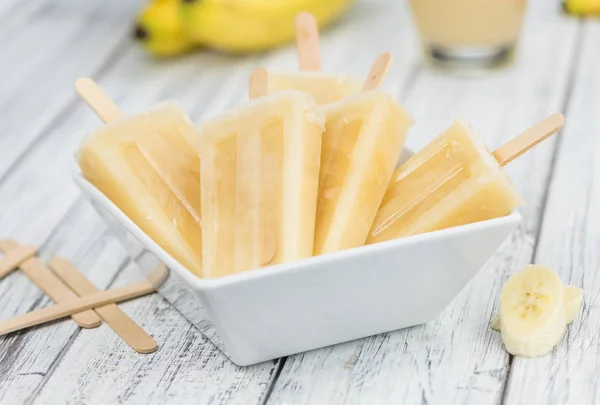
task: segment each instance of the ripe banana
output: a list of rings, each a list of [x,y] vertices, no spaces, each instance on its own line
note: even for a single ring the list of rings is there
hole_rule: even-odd
[[[583,290],[580,288],[572,286],[565,286],[563,291],[564,295],[564,299],[566,307],[566,318],[567,324],[572,323],[575,319],[581,308],[583,296]],[[501,313],[497,313],[491,318],[490,323],[490,328],[497,331],[501,331],[500,314]]]
[[[564,0],[563,5],[564,9],[569,13],[577,15],[592,15],[590,14],[600,15],[600,0]]]
[[[152,0],[141,12],[138,16],[134,33],[135,39],[141,42],[141,43],[148,52],[156,56],[172,56],[186,52],[194,48],[195,44],[189,37],[185,31],[179,14],[180,0]]]
[[[291,41],[294,37],[294,18],[299,12],[306,11],[313,14],[321,27],[328,24],[343,13],[351,4],[354,0],[181,0],[181,15],[185,29],[193,40],[213,48],[228,52],[237,53],[260,51]]]
[[[558,275],[553,271],[545,267],[532,265],[527,267],[522,271],[511,276],[502,289],[500,304],[500,319],[502,339],[506,349],[511,354],[524,357],[533,357],[542,356],[550,352],[558,343],[563,335],[567,323],[564,287]]]

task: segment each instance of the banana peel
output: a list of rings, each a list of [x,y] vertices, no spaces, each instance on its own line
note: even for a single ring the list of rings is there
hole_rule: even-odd
[[[331,23],[343,14],[355,0],[152,0],[138,17],[134,32],[134,36],[150,54],[157,56],[172,56],[187,52],[201,45],[229,53],[246,53],[263,51],[291,41],[295,38],[294,19],[297,14],[303,11],[312,12],[321,28]]]
[[[150,54],[160,57],[166,57],[178,55],[188,52],[197,47],[196,43],[190,39],[184,28],[180,16],[180,0],[153,0],[141,11],[137,19],[133,33],[134,37]]]
[[[593,15],[600,16],[600,0],[566,0],[563,2],[563,6],[566,12],[570,14],[581,16]]]

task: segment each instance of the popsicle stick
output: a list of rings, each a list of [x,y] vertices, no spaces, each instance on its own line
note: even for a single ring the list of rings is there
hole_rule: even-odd
[[[55,275],[36,257],[31,257],[20,263],[19,268],[33,283],[56,303],[65,302],[77,298],[77,295],[61,282],[61,280]],[[72,318],[78,325],[84,328],[95,328],[101,324],[101,320],[99,316],[91,310],[72,315]],[[15,249],[22,248],[19,244],[13,241],[5,240],[0,240],[0,249],[8,254]]]
[[[296,39],[300,70],[305,71],[321,71],[322,67],[319,31],[317,22],[314,16],[310,13],[306,12],[302,12],[297,15],[295,21],[295,27]]]
[[[564,126],[565,120],[564,116],[558,112],[549,116],[499,148],[492,153],[501,166],[505,166],[532,148],[560,130]]]
[[[150,272],[145,278],[156,288],[163,284],[167,278],[169,274],[166,266],[164,263],[160,262],[153,271]]]
[[[125,117],[125,115],[107,94],[92,80],[88,78],[78,78],[75,83],[75,90],[88,105],[103,121],[108,123],[113,122]]]
[[[34,326],[69,316],[82,311],[112,303],[122,302],[146,295],[156,291],[151,284],[145,281],[119,288],[105,291],[77,298],[71,301],[57,304],[0,322],[0,336]]]
[[[149,353],[153,352],[157,349],[157,345],[153,338],[149,335],[115,304],[107,304],[107,305],[94,308],[94,311],[132,348],[139,353]],[[51,270],[72,290],[79,296],[83,296],[100,292],[71,262],[63,258],[54,258],[48,264]]]
[[[250,78],[249,89],[249,96],[251,100],[256,99],[263,96],[268,94],[268,86],[269,74],[267,68],[258,68],[253,71]]]
[[[378,89],[384,81],[389,71],[393,58],[392,54],[388,52],[381,55],[377,58],[372,67],[367,80],[366,80],[362,89],[362,92],[372,91]]]
[[[18,268],[21,263],[30,257],[34,256],[36,253],[36,249],[31,246],[19,246],[14,249],[9,249],[5,250],[5,254],[0,260],[0,279],[4,278],[7,275],[14,270]]]

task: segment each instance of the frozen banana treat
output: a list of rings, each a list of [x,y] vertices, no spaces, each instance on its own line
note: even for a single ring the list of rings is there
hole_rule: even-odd
[[[274,264],[297,260],[312,256],[324,115],[310,96],[295,89],[261,97],[247,105],[225,113],[201,124],[200,154],[201,158],[203,255],[204,273],[206,277],[219,277]]]
[[[409,114],[393,98],[383,91],[372,91],[350,97],[325,107],[326,124],[323,141],[315,238],[315,255],[332,252],[364,245],[376,214],[402,149],[408,129],[413,124]]]
[[[122,119],[105,125],[84,140],[79,151],[78,162],[84,176],[110,199],[135,223],[158,244],[182,264],[197,275],[202,277],[202,242],[200,212],[200,163],[198,155],[191,146],[198,136],[197,131],[176,102],[168,102],[157,106],[147,113]]]
[[[374,243],[480,221],[510,214],[516,206],[520,205],[524,202],[504,170],[470,125],[457,120],[444,132],[395,171],[378,212],[367,242]]]

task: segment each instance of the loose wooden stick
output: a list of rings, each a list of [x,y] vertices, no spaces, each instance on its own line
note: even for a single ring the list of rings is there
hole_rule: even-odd
[[[113,101],[111,98],[106,95],[95,82],[88,78],[78,78],[75,83],[75,90],[94,112],[105,122],[113,122],[125,117],[125,115]]]
[[[31,246],[19,246],[13,249],[8,249],[4,250],[5,254],[0,260],[0,280],[14,270],[17,269],[22,262],[36,254],[36,249]]]
[[[21,270],[33,283],[56,303],[67,302],[77,298],[76,294],[63,284],[61,280],[53,273],[36,257],[32,257],[19,264]],[[88,310],[77,314],[73,314],[72,319],[80,326],[84,328],[95,328],[101,324],[101,319],[93,310]],[[13,241],[2,240],[0,243],[0,250],[9,253],[15,249],[19,249],[20,245]]]
[[[267,68],[258,68],[253,71],[250,78],[249,89],[249,96],[251,100],[261,97],[268,94],[268,86],[269,74]]]
[[[68,302],[56,304],[52,306],[38,310],[13,318],[0,322],[0,336],[34,326],[59,319],[73,314],[79,312],[111,303],[115,303],[129,300],[155,292],[154,287],[146,281],[111,290],[104,291],[72,300]]]
[[[94,308],[94,311],[132,348],[138,352],[143,353],[149,353],[153,352],[157,349],[157,345],[153,338],[149,335],[114,303],[99,307]],[[83,296],[100,292],[71,262],[63,258],[54,258],[48,264],[52,271],[79,296]]]
[[[362,89],[362,92],[365,92],[378,89],[385,79],[389,71],[393,58],[392,54],[388,52],[380,55],[374,63],[370,72],[367,80],[366,80]]]
[[[499,148],[492,153],[501,166],[505,166],[535,146],[560,130],[564,126],[565,120],[564,116],[558,112],[549,116]]]
[[[322,67],[320,45],[319,31],[317,22],[314,16],[311,13],[303,12],[298,14],[295,20],[295,26],[297,49],[298,53],[300,70],[305,71],[321,71]]]

